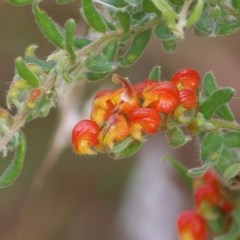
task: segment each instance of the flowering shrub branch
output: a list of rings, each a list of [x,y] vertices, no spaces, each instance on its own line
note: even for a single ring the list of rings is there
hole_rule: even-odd
[[[198,37],[215,37],[232,33],[240,29],[240,12],[239,1],[169,0],[82,0],[80,13],[89,28],[89,36],[80,37],[76,35],[77,22],[73,19],[68,19],[64,26],[60,26],[42,9],[40,0],[9,0],[10,3],[21,6],[32,5],[32,12],[41,31],[57,49],[44,60],[40,59],[35,55],[36,45],[28,46],[24,57],[17,58],[15,62],[15,75],[6,98],[7,109],[0,108],[0,152],[4,158],[13,149],[16,153],[14,158],[0,178],[0,187],[7,187],[14,182],[22,169],[26,148],[26,143],[22,128],[27,122],[40,117],[45,117],[56,104],[59,97],[66,87],[79,81],[87,80],[93,82],[101,80],[112,74],[112,81],[120,87],[113,89],[102,89],[93,98],[91,114],[88,119],[80,120],[72,129],[72,147],[78,155],[89,154],[106,153],[115,158],[127,157],[135,153],[145,141],[145,135],[163,131],[169,139],[169,144],[174,148],[180,147],[190,141],[194,135],[200,138],[200,157],[203,165],[189,170],[176,160],[168,158],[195,192],[196,209],[182,214],[178,220],[179,239],[206,239],[208,231],[221,240],[240,239],[238,192],[240,188],[240,163],[237,151],[240,146],[240,126],[236,121],[229,105],[235,91],[231,88],[218,88],[213,73],[209,72],[202,79],[196,70],[187,68],[178,71],[168,80],[161,79],[159,66],[154,67],[148,78],[132,85],[128,78],[112,73],[121,67],[129,67],[141,58],[153,34],[159,39],[164,49],[170,53],[177,50],[178,43],[184,39],[185,33],[191,26]],[[67,4],[69,0],[58,0],[58,4]],[[195,179],[199,180],[202,184],[196,184]]]

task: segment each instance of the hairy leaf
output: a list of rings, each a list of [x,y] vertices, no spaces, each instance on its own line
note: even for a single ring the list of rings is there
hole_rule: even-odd
[[[93,29],[99,32],[103,32],[103,33],[107,31],[107,27],[106,23],[104,19],[98,11],[94,4],[92,0],[83,0],[82,2],[82,6],[83,12],[88,23]]]
[[[224,89],[219,89],[215,91],[201,104],[200,108],[200,112],[202,112],[204,116],[207,120],[210,119],[218,107],[222,106],[224,104],[228,103],[232,98],[234,94],[234,89],[230,88],[222,88]]]
[[[119,59],[120,64],[122,67],[126,67],[131,65],[137,61],[142,55],[150,39],[151,34],[151,30],[149,29],[137,35],[133,40],[132,44],[125,55]]]
[[[39,80],[35,74],[29,69],[21,57],[18,57],[15,62],[16,67],[17,71],[20,76],[21,77],[28,82],[29,85],[33,87],[39,87]]]
[[[19,140],[19,144],[16,150],[16,153],[14,158],[7,168],[2,174],[0,178],[0,188],[8,187],[9,185],[13,184],[16,179],[20,173],[22,169],[25,155],[26,149],[26,143],[24,134],[21,132],[20,131]]]

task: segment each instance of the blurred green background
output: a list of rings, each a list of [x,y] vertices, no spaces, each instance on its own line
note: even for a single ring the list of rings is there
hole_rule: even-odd
[[[174,155],[190,166],[198,165],[198,151],[196,142],[188,144],[180,150],[172,152],[167,146],[167,141],[162,135],[150,137],[147,143],[137,155],[128,159],[115,161],[102,154],[96,157],[78,157],[73,153],[69,144],[48,174],[43,180],[43,184],[38,190],[34,191],[33,182],[47,155],[58,123],[60,114],[56,107],[48,117],[30,122],[23,128],[27,138],[27,154],[23,170],[16,183],[9,188],[0,190],[0,240],[7,240],[107,240],[139,240],[176,239],[174,220],[179,211],[192,205],[191,195],[169,164],[162,161],[164,154]],[[211,38],[197,38],[190,30],[184,41],[180,44],[176,53],[168,54],[163,51],[160,42],[153,37],[143,58],[135,65],[129,69],[120,70],[122,74],[134,81],[142,81],[154,65],[162,65],[163,78],[169,78],[177,69],[185,67],[192,67],[199,71],[202,76],[208,71],[213,70],[220,86],[233,86],[237,92],[232,104],[239,121],[240,57],[240,51],[239,44],[240,36],[239,32],[227,37]],[[30,7],[16,7],[4,1],[0,1],[0,98],[1,106],[5,108],[5,100],[6,92],[14,75],[14,60],[18,55],[23,55],[27,45],[36,44],[40,47],[37,51],[38,56],[44,58],[55,49],[43,36],[34,21]],[[68,17],[73,17],[80,22],[79,28],[81,32],[81,24],[78,12],[80,1],[75,1],[65,6],[57,6],[53,0],[43,2],[44,7],[50,15],[62,25]],[[1,160],[1,171],[5,166],[5,160]],[[87,87],[92,89],[92,85],[88,84]]]

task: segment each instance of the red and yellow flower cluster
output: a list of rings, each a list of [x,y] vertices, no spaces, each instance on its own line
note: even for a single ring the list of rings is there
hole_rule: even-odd
[[[177,225],[179,237],[180,240],[206,240],[208,232],[215,236],[226,233],[229,228],[231,222],[232,214],[235,205],[228,191],[221,183],[216,175],[214,174],[213,170],[208,170],[202,178],[198,178],[194,179],[194,190],[195,209],[193,210],[185,211],[180,214],[177,220]]]
[[[91,116],[89,120],[82,120],[75,125],[72,132],[72,143],[74,151],[78,154],[96,154],[97,151],[104,152],[110,152],[116,144],[120,143],[130,136],[136,141],[142,141],[145,134],[154,134],[161,128],[166,129],[167,125],[166,120],[173,116],[176,120],[181,121],[181,117],[188,111],[196,109],[198,102],[198,90],[200,82],[200,76],[194,69],[183,69],[174,74],[170,80],[162,81],[156,81],[149,79],[131,86],[127,79],[117,75],[113,75],[112,79],[114,83],[123,85],[115,90],[107,89],[101,90],[96,94],[92,104]]]

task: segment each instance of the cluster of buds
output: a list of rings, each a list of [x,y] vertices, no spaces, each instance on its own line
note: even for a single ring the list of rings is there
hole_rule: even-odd
[[[185,211],[180,214],[177,220],[177,224],[179,236],[179,240],[207,240],[208,233],[217,236],[227,233],[230,227],[232,219],[232,214],[235,204],[232,196],[228,189],[225,188],[216,175],[212,170],[208,170],[203,177],[194,179],[193,182],[194,187],[194,191],[195,209],[193,210]]]
[[[181,123],[187,123],[186,116],[190,112],[195,111],[198,105],[198,92],[200,81],[200,76],[194,69],[183,69],[174,74],[170,80],[158,81],[148,79],[142,82],[131,85],[126,78],[117,75],[113,75],[112,79],[115,84],[122,84],[122,86],[114,90],[106,89],[99,91],[95,96],[92,105],[91,115],[89,120],[82,120],[75,125],[72,132],[72,143],[74,151],[78,154],[96,154],[97,151],[102,152],[111,152],[114,147],[119,144],[130,138],[136,142],[142,142],[146,134],[155,134],[159,129],[166,130],[168,119],[173,118]]]

